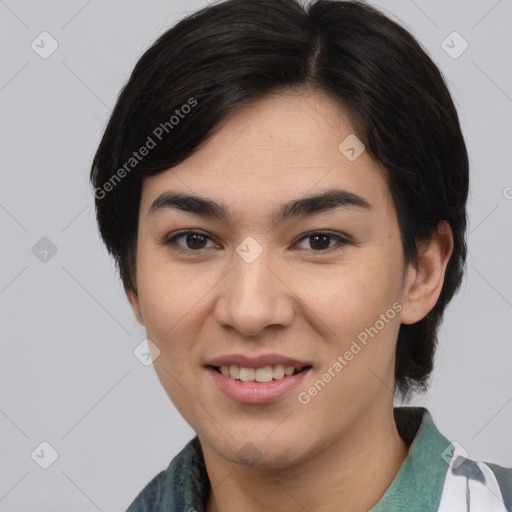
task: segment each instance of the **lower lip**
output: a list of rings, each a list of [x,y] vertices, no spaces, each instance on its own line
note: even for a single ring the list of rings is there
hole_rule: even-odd
[[[227,377],[210,367],[206,367],[207,370],[214,380],[220,390],[233,400],[239,403],[246,404],[263,404],[275,402],[279,400],[287,393],[298,386],[310,369],[305,370],[297,374],[268,382],[264,383],[254,382],[245,382]]]

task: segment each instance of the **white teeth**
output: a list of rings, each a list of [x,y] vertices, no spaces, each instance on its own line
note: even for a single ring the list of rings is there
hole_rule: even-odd
[[[273,371],[271,366],[265,366],[265,367],[257,369],[255,375],[255,380],[258,382],[268,382],[272,381],[273,377]]]
[[[250,381],[254,381],[256,371],[252,368],[248,368],[242,367],[241,369],[240,367],[240,372],[239,377],[241,381],[246,382]]]
[[[285,369],[283,365],[276,365],[273,369],[273,378],[276,379],[280,379],[284,377],[285,373]]]
[[[220,368],[222,375],[245,382],[254,382],[254,381],[263,383],[284,378],[286,376],[290,376],[294,374],[295,370],[294,366],[286,366],[279,364],[274,366],[268,365],[257,369],[245,367],[241,367],[237,365],[233,364],[229,366],[223,364]]]
[[[240,378],[240,368],[236,365],[232,365],[229,367],[229,371],[228,373],[231,378],[238,379]]]

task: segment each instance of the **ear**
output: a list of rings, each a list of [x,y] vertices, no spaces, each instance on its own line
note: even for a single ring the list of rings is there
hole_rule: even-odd
[[[125,288],[125,292],[133,312],[138,322],[142,325],[144,325],[144,322],[137,293],[135,290]]]
[[[400,321],[405,324],[412,324],[418,322],[427,315],[436,304],[442,289],[446,268],[453,250],[453,239],[451,227],[447,221],[441,221],[429,242],[420,243],[418,247],[418,261],[416,266],[410,265],[407,271],[406,283],[404,288],[403,305]]]

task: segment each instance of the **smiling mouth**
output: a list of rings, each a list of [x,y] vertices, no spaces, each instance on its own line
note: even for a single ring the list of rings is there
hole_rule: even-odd
[[[263,383],[270,382],[274,380],[281,380],[308,370],[313,367],[309,365],[297,368],[293,366],[275,365],[267,365],[263,367],[255,368],[239,366],[240,365],[231,364],[233,365],[213,366],[209,366],[209,367],[225,376],[234,380],[245,382],[256,382]]]

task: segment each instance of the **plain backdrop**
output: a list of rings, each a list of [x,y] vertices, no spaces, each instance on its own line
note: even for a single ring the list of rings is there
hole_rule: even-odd
[[[132,314],[113,264],[99,238],[94,215],[93,193],[87,180],[91,161],[119,92],[141,54],[159,36],[183,16],[208,4],[199,0],[100,1],[96,0],[0,0],[0,107],[1,111],[0,154],[0,309],[1,323],[0,396],[0,510],[21,512],[106,511],[125,510],[142,488],[179,452],[194,433],[177,412],[160,385],[152,366],[146,366],[132,353],[146,335]],[[471,181],[468,239],[469,253],[466,280],[445,314],[431,390],[408,405],[426,405],[443,435],[465,447],[471,458],[512,466],[512,341],[509,328],[512,315],[512,215],[511,130],[512,100],[511,36],[512,8],[511,0],[383,0],[371,2],[412,31],[445,75],[458,109],[470,157]],[[40,467],[58,456],[46,470]]]

